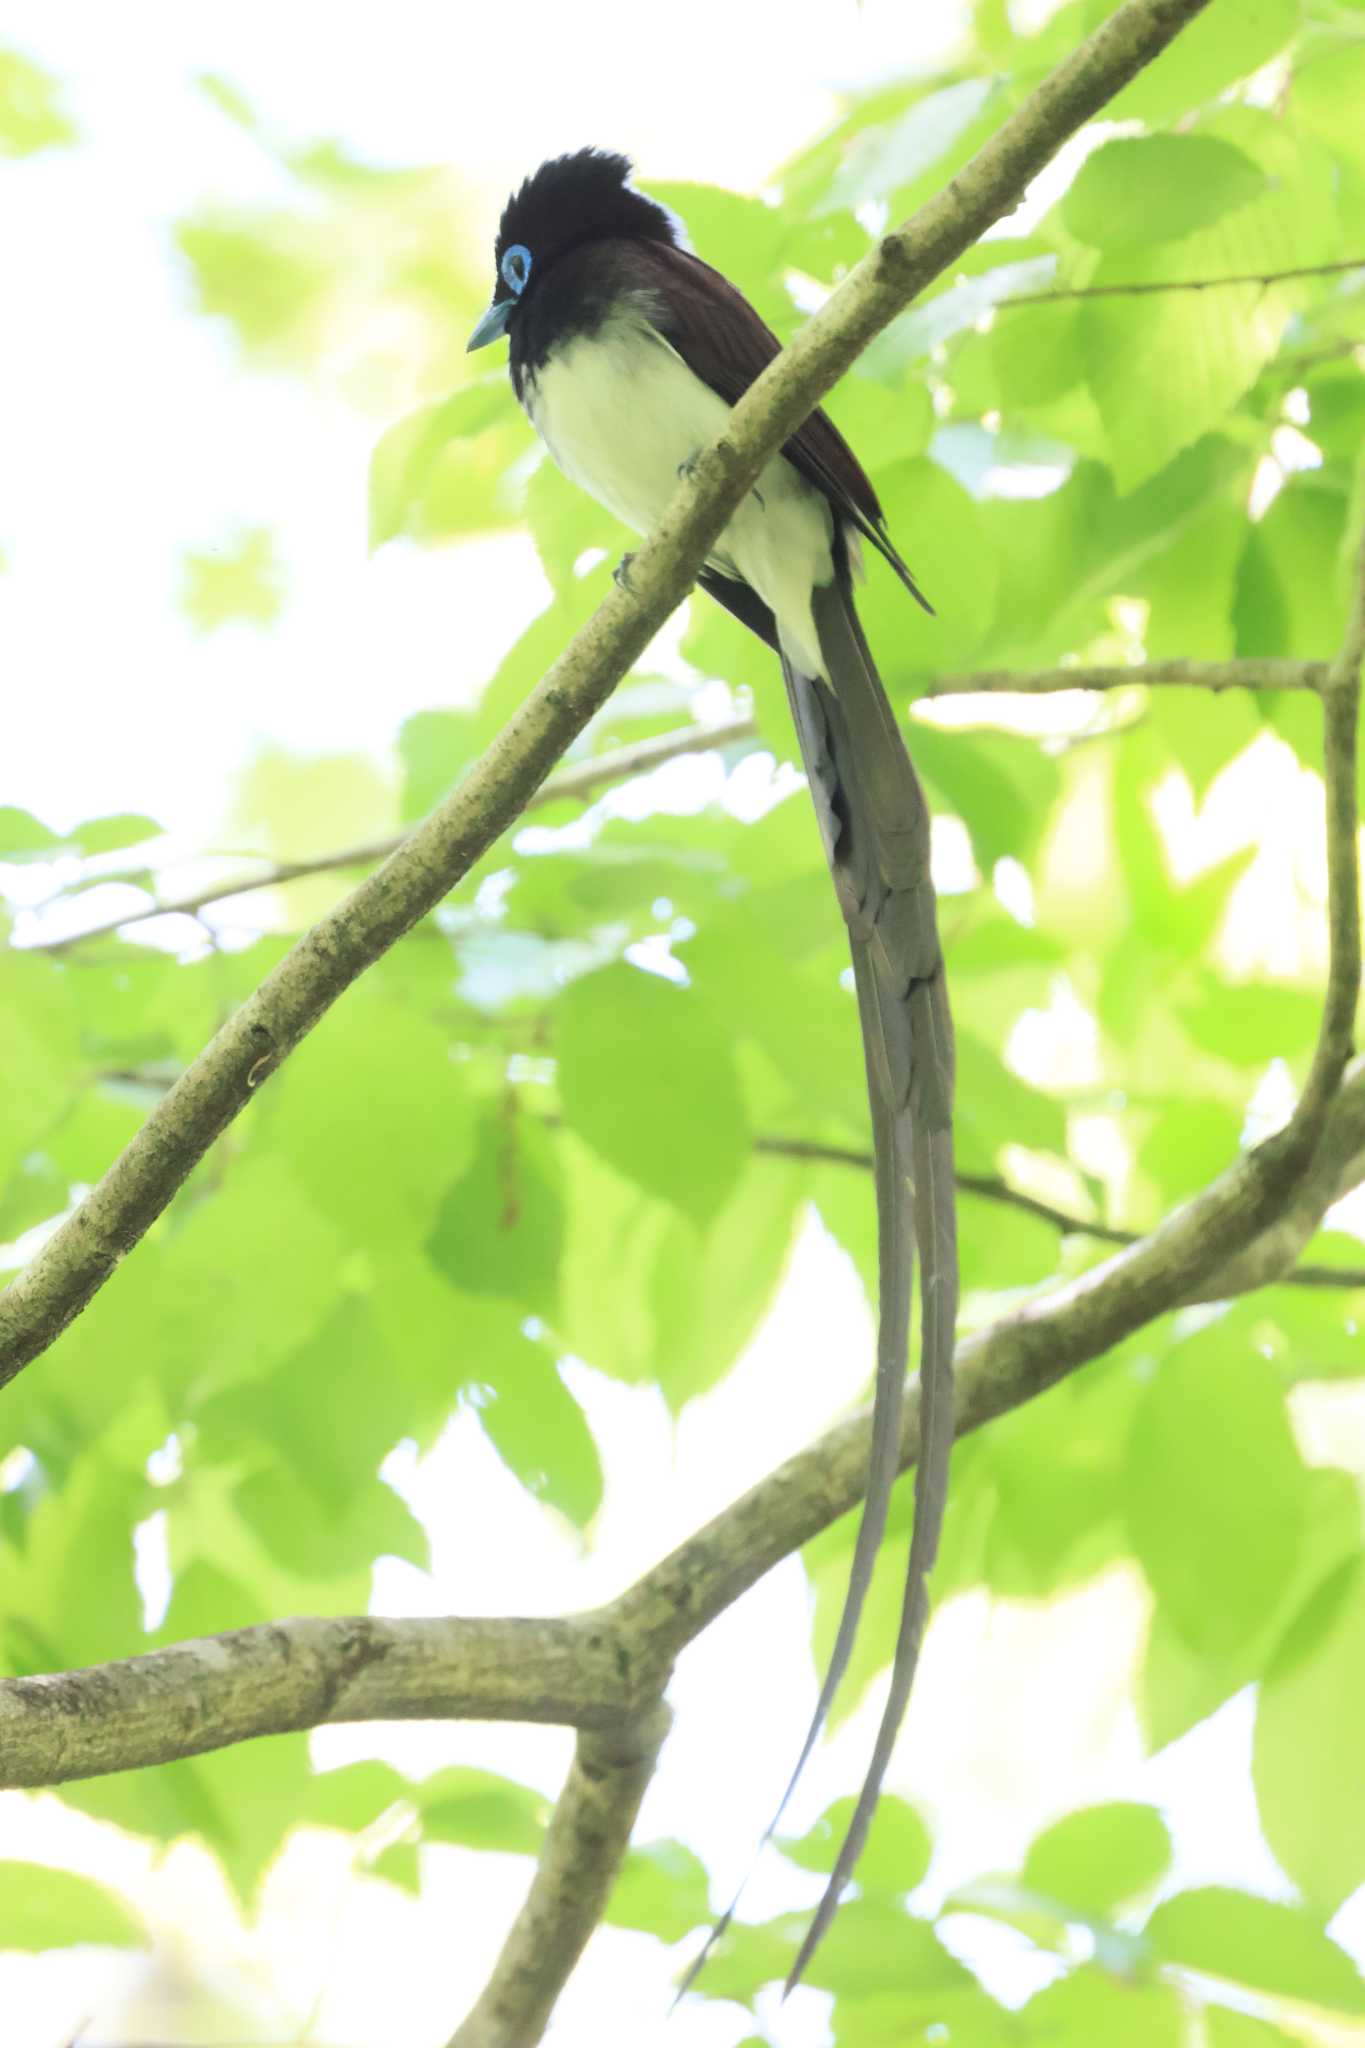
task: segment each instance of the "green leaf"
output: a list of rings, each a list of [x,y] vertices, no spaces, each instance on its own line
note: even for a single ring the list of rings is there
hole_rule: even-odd
[[[1297,123],[1361,169],[1365,169],[1365,137],[1362,133],[1360,110],[1365,100],[1365,45],[1357,37],[1318,45],[1311,59],[1295,72],[1292,90],[1293,112]]]
[[[478,505],[485,514],[492,509],[492,491],[500,480],[511,449],[503,431],[513,416],[506,378],[499,371],[463,385],[448,398],[407,415],[384,433],[372,454],[369,483],[369,540],[372,551],[404,532],[428,533],[442,530],[441,506],[449,510],[449,498],[441,493],[441,464],[456,454],[465,484],[479,487]]]
[[[27,1151],[67,1107],[86,1076],[78,1048],[77,1023],[69,977],[48,958],[6,950],[0,953],[0,1073],[5,1077],[0,1092],[0,1186]]]
[[[1175,1740],[1245,1686],[1262,1679],[1290,1622],[1312,1595],[1339,1566],[1358,1557],[1360,1546],[1359,1502],[1354,1481],[1340,1470],[1322,1468],[1310,1471],[1304,1537],[1294,1575],[1278,1601],[1268,1604],[1259,1627],[1236,1646],[1192,1648],[1163,1608],[1158,1608],[1151,1621],[1139,1690],[1139,1704],[1147,1743],[1153,1750]]]
[[[1002,1147],[1012,1145],[1065,1154],[1066,1117],[1061,1104],[1015,1075],[993,1051],[968,1032],[958,1031],[957,1128],[963,1169],[980,1172],[993,1172]]]
[[[1126,1902],[1156,1887],[1171,1860],[1171,1839],[1164,1821],[1154,1808],[1130,1802],[1114,1802],[1071,1813],[1039,1835],[1030,1848],[1020,1874],[1024,1886],[1099,1916],[1107,1915]]]
[[[66,844],[63,836],[53,831],[30,812],[13,806],[0,806],[0,858],[7,860],[15,857],[42,856]]]
[[[618,1170],[647,1190],[671,1201],[700,1225],[716,1215],[735,1185],[747,1152],[747,1124],[731,1047],[696,993],[624,964],[581,978],[566,991],[558,1006],[559,1075],[565,1114],[576,1131]]]
[[[1365,1983],[1347,1953],[1326,1936],[1316,1918],[1302,1909],[1218,1886],[1183,1892],[1163,1902],[1147,1922],[1146,1937],[1157,1959],[1254,1989],[1350,2014],[1365,2014]]]
[[[133,1529],[141,1515],[149,1511],[147,1481],[90,1450],[75,1461],[60,1490],[49,1491],[38,1502],[27,1524],[23,1553],[5,1561],[4,1629],[11,1669],[18,1673],[78,1667],[132,1654],[143,1648],[142,1607],[134,1579]]]
[[[603,1480],[596,1446],[581,1408],[564,1383],[547,1348],[516,1330],[506,1329],[498,1351],[483,1356],[492,1396],[478,1401],[481,1426],[509,1468],[534,1497],[564,1514],[577,1528],[586,1526],[601,1504]]]
[[[258,526],[242,533],[236,541],[200,551],[188,550],[184,557],[184,586],[180,604],[192,624],[203,634],[236,622],[246,622],[261,626],[273,625],[284,607],[284,578],[270,530]]]
[[[1186,2036],[1179,1999],[1171,1985],[1129,1983],[1093,1963],[1074,1970],[1030,1999],[1021,2012],[1023,2042],[1045,2048],[1136,2048],[1179,2048]]]
[[[150,1940],[146,1930],[119,1897],[86,1876],[36,1863],[11,1860],[0,1861],[0,1950],[38,1951],[81,1944],[121,1947],[146,1946]]]
[[[914,1808],[894,1795],[884,1794],[878,1803],[856,1871],[856,1880],[864,1896],[876,1893],[899,1895],[915,1890],[927,1872],[933,1847],[928,1829]],[[783,1855],[803,1869],[829,1874],[846,1834],[855,1803],[851,1795],[834,1801],[802,1837],[777,1837]]]
[[[508,1778],[476,1767],[456,1766],[440,1771],[418,1785],[404,1788],[421,1812],[424,1839],[519,1855],[539,1855],[548,1814],[547,1802],[537,1791]]]
[[[654,1377],[673,1411],[716,1382],[733,1364],[758,1325],[781,1281],[794,1235],[804,1188],[804,1174],[794,1163],[758,1157],[747,1162],[735,1191],[703,1233],[676,1213],[671,1214],[654,1259],[650,1291],[655,1324]]]
[[[1291,2035],[1263,2020],[1230,2008],[1206,2006],[1202,2015],[1209,2048],[1292,2048],[1303,2040],[1300,2034]]]
[[[1136,1419],[1124,1488],[1127,1519],[1135,1553],[1164,1611],[1189,1643],[1211,1655],[1226,1654],[1254,1633],[1267,1609],[1287,1587],[1298,1557],[1306,1515],[1308,1475],[1297,1451],[1278,1376],[1244,1337],[1224,1335],[1217,1325],[1172,1349],[1162,1361]]]
[[[68,840],[84,856],[94,856],[141,844],[162,835],[164,829],[156,820],[144,815],[129,813],[100,817],[81,823],[68,836]]]
[[[0,157],[21,158],[48,148],[67,145],[76,140],[77,130],[59,106],[60,87],[52,75],[14,50],[0,50]]]
[[[802,1982],[858,2003],[885,1994],[899,1999],[902,2031],[899,2039],[915,2040],[917,2029],[935,2024],[942,1999],[973,1987],[973,1979],[941,1943],[931,1926],[884,1899],[855,1898],[844,1903],[806,1972]],[[808,1916],[794,1912],[758,1925],[734,1924],[707,1965],[705,1986],[712,1997],[751,1999],[761,1983],[786,1976],[808,1924]]]
[[[845,208],[852,210],[871,201],[886,200],[902,186],[924,175],[968,130],[998,89],[994,80],[985,78],[962,80],[926,95],[885,126],[866,127],[853,141],[814,210],[819,214]]]
[[[552,1316],[557,1298],[564,1223],[561,1171],[553,1144],[537,1118],[521,1113],[518,1098],[509,1094],[501,1107],[485,1106],[476,1125],[472,1162],[442,1200],[427,1246],[428,1256],[453,1286],[467,1293],[498,1296],[521,1304],[523,1312]]]
[[[663,1839],[630,1849],[609,1900],[605,1917],[612,1924],[642,1930],[669,1944],[678,1941],[711,1918],[708,1876],[705,1867],[691,1850],[677,1840]]]
[[[1262,1826],[1276,1857],[1306,1897],[1328,1917],[1365,1878],[1365,1752],[1360,1741],[1359,1705],[1365,1697],[1365,1563],[1358,1559],[1342,1567],[1319,1589],[1293,1624],[1262,1681],[1258,1694],[1253,1774]]]
[[[1231,85],[1260,68],[1288,42],[1300,24],[1300,12],[1295,0],[1238,0],[1234,9],[1214,8],[1197,15],[1150,65],[1146,67],[1105,109],[1105,118],[1117,121],[1137,118],[1155,126],[1209,102]]]
[[[450,1181],[475,1159],[476,1107],[470,1096],[469,1069],[452,1061],[449,1032],[365,985],[333,1008],[271,1085],[261,1140],[264,1149],[282,1154],[319,1213],[337,1225],[351,1242],[369,1247],[412,1243],[428,1233]]]
[[[1254,198],[1266,185],[1266,172],[1232,144],[1198,133],[1116,139],[1086,158],[1060,209],[1067,229],[1080,240],[1102,247],[1172,241],[1205,226]]]
[[[1277,348],[1286,323],[1303,293],[1303,285],[1255,283],[1214,289],[1156,291],[1141,296],[1092,298],[1081,307],[1080,329],[1089,385],[1103,420],[1118,487],[1129,492],[1214,426],[1248,389]],[[1104,257],[1088,282],[1093,287],[1158,284],[1223,277],[1260,276],[1313,260],[1304,235],[1323,232],[1315,167],[1301,167],[1274,124],[1250,109],[1235,109],[1217,119],[1218,134],[1254,158],[1271,177],[1263,195],[1174,242],[1127,248]]]
[[[469,713],[444,710],[415,712],[403,722],[398,735],[398,754],[404,770],[402,816],[405,822],[422,818],[449,794],[475,754],[475,722]]]

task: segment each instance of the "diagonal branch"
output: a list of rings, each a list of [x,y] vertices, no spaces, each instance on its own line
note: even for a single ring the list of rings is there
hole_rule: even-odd
[[[629,588],[618,582],[459,787],[381,867],[306,935],[219,1031],[86,1198],[0,1297],[0,1386],[46,1349],[98,1291],[231,1121],[344,990],[431,909],[499,837],[686,593],[722,528],[765,464],[877,334],[956,258],[1019,202],[1029,182],[1065,141],[1208,4],[1208,0],[1129,0],[1039,87],[944,190],[870,252],[733,408],[724,431],[682,480],[659,525],[633,556]]]
[[[566,1783],[557,1803],[532,1885],[480,1998],[449,2041],[448,2048],[516,2048],[539,2040],[561,1991],[604,1912],[671,1718],[662,1702],[610,1734],[581,1733]]]

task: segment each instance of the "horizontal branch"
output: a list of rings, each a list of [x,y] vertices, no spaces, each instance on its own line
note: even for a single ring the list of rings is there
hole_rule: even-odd
[[[931,696],[983,693],[1042,694],[1078,689],[1105,691],[1142,686],[1197,687],[1217,693],[1230,688],[1322,691],[1328,674],[1327,662],[1266,658],[1245,658],[1217,661],[1177,659],[1113,665],[1064,665],[1041,671],[987,670],[932,677],[923,694]]]
[[[180,914],[195,916],[211,904],[338,869],[371,867],[397,851],[407,835],[388,835],[295,861],[268,864],[250,874],[241,875],[107,919],[84,930],[28,949],[56,953],[151,919]],[[605,787],[639,776],[684,755],[719,749],[753,735],[756,726],[750,716],[710,725],[696,725],[605,752],[557,772],[527,798],[524,811],[568,800],[587,799]],[[50,900],[61,901],[61,891]]]
[[[1065,664],[1038,671],[989,670],[929,676],[920,695],[926,698],[968,694],[1042,695],[1077,689],[1108,691],[1140,685],[1203,688],[1215,693],[1228,689],[1321,691],[1328,672],[1327,662],[1266,658],[1245,658],[1220,661],[1169,660],[1105,666]],[[56,954],[155,918],[180,914],[194,916],[212,904],[333,871],[372,866],[392,855],[403,843],[403,835],[387,835],[288,862],[275,863],[109,918],[87,928],[25,949]],[[524,810],[595,794],[599,789],[644,773],[680,756],[723,748],[758,734],[754,719],[747,717],[659,736],[602,754],[557,772],[527,799]],[[60,890],[50,901],[62,901]]]
[[[1363,1053],[1348,1068],[1311,1166],[1285,1209],[1235,1259],[1206,1280],[1195,1298],[1208,1301],[1224,1300],[1274,1284],[1313,1288],[1365,1289],[1365,1267],[1295,1265],[1296,1259],[1332,1204],[1365,1182],[1365,1057]],[[1142,1234],[1091,1220],[1015,1188],[998,1177],[958,1172],[955,1178],[959,1191],[1011,1208],[1066,1233],[1120,1246],[1140,1243]],[[754,1138],[753,1149],[764,1154],[870,1172],[874,1164],[870,1151],[816,1141],[765,1135]]]
[[[295,1618],[194,1639],[113,1663],[68,1672],[0,1680],[0,1788],[46,1786],[197,1755],[251,1738],[356,1721],[426,1719],[517,1720],[615,1732],[660,1694],[667,1668],[635,1671],[594,1615],[548,1619],[372,1618]]]
[[[1232,287],[1258,286],[1265,288],[1276,283],[1340,274],[1365,268],[1364,253],[1345,259],[1260,272],[1232,274],[1211,278],[1159,280],[1069,288],[1063,287],[1035,293],[1013,295],[997,302],[996,311],[1003,311],[1022,306],[1051,304],[1062,301],[1214,290]]]

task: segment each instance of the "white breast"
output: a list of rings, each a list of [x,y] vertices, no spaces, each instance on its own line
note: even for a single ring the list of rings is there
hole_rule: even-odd
[[[643,535],[654,527],[676,489],[680,468],[720,432],[730,409],[641,316],[622,315],[592,335],[567,342],[525,385],[526,410],[560,469],[623,521]],[[812,588],[830,582],[832,519],[826,500],[781,456],[770,462],[721,535],[710,562],[724,573],[736,574],[757,591],[775,614],[784,650],[804,674],[824,676],[810,604]]]

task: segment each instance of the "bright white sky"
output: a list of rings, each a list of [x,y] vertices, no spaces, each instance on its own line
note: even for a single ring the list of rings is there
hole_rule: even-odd
[[[926,61],[957,16],[886,0],[690,0],[686,9],[641,8],[637,0],[524,0],[515,11],[392,0],[384,9],[280,0],[145,0],[133,11],[76,0],[7,0],[2,36],[62,76],[87,146],[2,169],[7,306],[0,383],[0,686],[25,704],[19,743],[0,767],[0,796],[62,824],[105,810],[145,809],[198,843],[224,812],[230,776],[265,736],[303,750],[386,749],[404,713],[474,689],[537,601],[530,543],[366,557],[364,475],[379,424],[302,382],[243,374],[227,339],[190,313],[168,249],[168,223],[200,200],[262,197],[272,176],[262,156],[190,86],[196,72],[220,71],[292,137],[332,135],[382,162],[455,161],[480,190],[489,229],[507,186],[546,154],[588,139],[626,147],[650,175],[751,186],[834,112],[833,88]],[[150,1978],[216,1988],[238,2013],[206,2038],[300,2039],[334,2044],[441,2041],[481,1983],[528,1877],[525,1863],[439,1852],[428,1859],[423,1904],[353,1878],[332,1836],[298,1839],[271,1878],[259,1923],[243,1927],[206,1856],[181,1848],[158,1867],[137,1847],[44,1799],[0,1798],[0,1853],[62,1861],[123,1885],[159,1932],[153,1960],[102,1952],[0,1961],[7,2048],[146,2039]],[[407,1483],[434,1535],[432,1577],[394,1563],[380,1572],[375,1603],[387,1612],[513,1612],[577,1608],[606,1597],[858,1397],[870,1367],[870,1319],[848,1265],[812,1224],[783,1298],[739,1371],[673,1428],[650,1395],[579,1376],[608,1469],[608,1500],[588,1553],[528,1501],[466,1417]],[[1178,1826],[1182,1877],[1276,1883],[1247,1795],[1250,1707],[1239,1701],[1153,1766],[1144,1766],[1126,1688],[1144,1625],[1141,1590],[1117,1575],[1046,1612],[960,1600],[936,1619],[894,1781],[932,1819],[952,1817],[933,1890],[1010,1861],[1063,1798],[1163,1798]],[[768,1578],[684,1660],[671,1695],[678,1719],[639,1832],[682,1836],[731,1884],[767,1820],[813,1703],[803,1579],[795,1562]],[[684,2048],[727,2048],[752,2029],[738,2009],[698,2005],[664,2025],[672,1960],[645,1937],[600,1936],[551,2028],[553,2048],[599,2048],[605,2037]],[[195,637],[173,603],[182,548],[215,540],[240,520],[280,534],[291,594],[279,628]],[[411,1769],[477,1761],[555,1790],[569,1750],[556,1731],[434,1728],[328,1733],[321,1757],[384,1754]],[[816,1757],[792,1817],[799,1828],[857,1777],[872,1736],[869,1709]],[[972,1958],[1016,1998],[1037,1979],[1013,1937],[976,1932]],[[781,2016],[785,2048],[815,2048],[827,2039],[825,1998],[802,1991]],[[809,1900],[812,1884],[766,1864],[748,1898],[755,1913]]]

